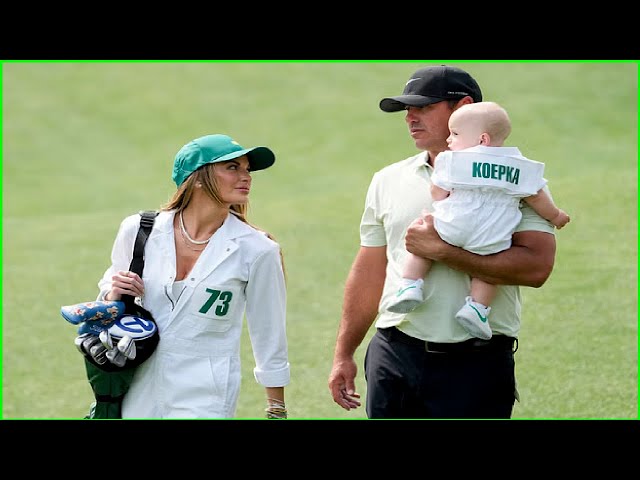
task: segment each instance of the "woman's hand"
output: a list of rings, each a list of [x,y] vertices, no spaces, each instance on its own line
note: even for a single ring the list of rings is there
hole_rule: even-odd
[[[105,300],[120,300],[123,295],[130,295],[134,297],[141,297],[144,293],[144,283],[137,273],[129,271],[119,271],[117,275],[112,276],[112,289],[104,296]]]

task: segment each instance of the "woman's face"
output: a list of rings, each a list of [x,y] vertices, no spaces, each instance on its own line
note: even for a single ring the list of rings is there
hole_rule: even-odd
[[[219,195],[221,199],[224,203],[229,205],[236,204],[244,204],[248,202],[251,184],[251,178],[249,161],[246,155],[232,160],[216,163],[214,165],[214,173]]]

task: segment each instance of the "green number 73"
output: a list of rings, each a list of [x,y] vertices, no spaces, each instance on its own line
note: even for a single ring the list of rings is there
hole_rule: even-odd
[[[207,293],[210,293],[210,296],[200,309],[199,312],[205,314],[206,314],[218,299],[222,302],[218,304],[215,310],[216,316],[222,316],[226,315],[229,309],[229,305],[233,295],[231,291],[225,291],[215,290],[207,288]]]

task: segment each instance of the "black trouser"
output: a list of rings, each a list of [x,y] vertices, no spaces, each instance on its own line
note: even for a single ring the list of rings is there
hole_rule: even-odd
[[[438,344],[415,339],[394,328],[379,329],[369,343],[365,358],[365,376],[367,383],[366,411],[369,418],[511,418],[516,389],[514,352],[517,347],[517,339],[494,334],[491,340],[474,339],[455,344]]]

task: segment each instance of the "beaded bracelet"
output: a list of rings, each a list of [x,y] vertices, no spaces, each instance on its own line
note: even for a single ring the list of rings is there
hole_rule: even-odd
[[[267,419],[287,419],[287,411],[286,407],[284,403],[278,400],[272,399],[268,399],[268,405],[265,410]]]

